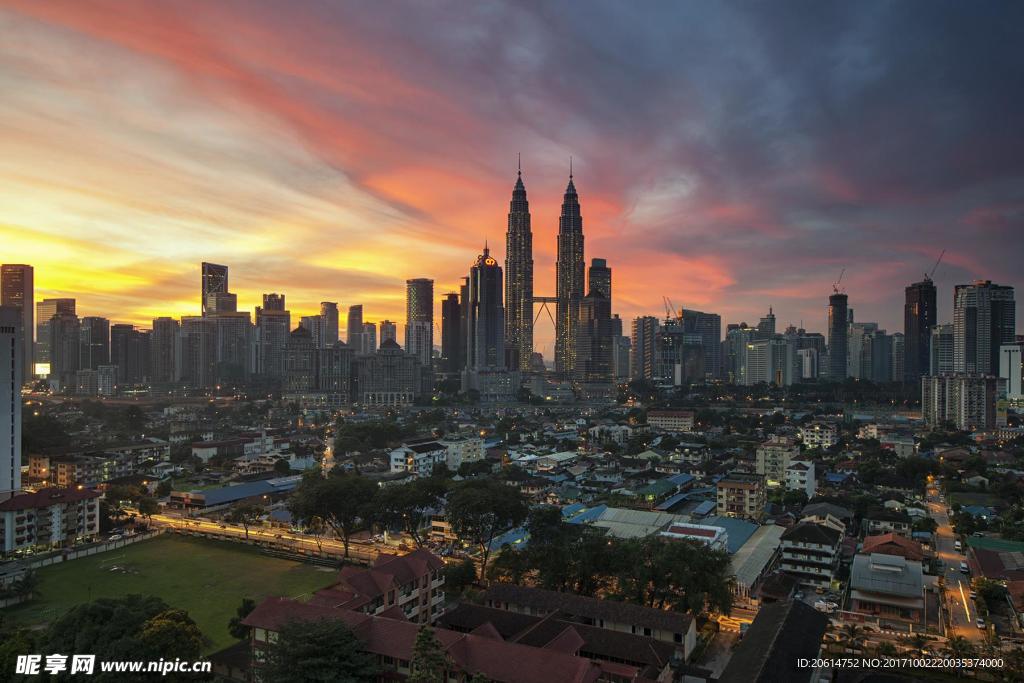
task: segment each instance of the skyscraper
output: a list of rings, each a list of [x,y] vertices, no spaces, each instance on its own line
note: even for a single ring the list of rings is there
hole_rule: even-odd
[[[169,383],[178,381],[178,370],[180,366],[180,326],[178,321],[169,317],[160,317],[153,320],[150,346],[151,362],[151,381],[155,383]]]
[[[201,309],[202,315],[206,315],[209,307],[216,310],[217,294],[229,294],[228,279],[228,266],[221,265],[205,262],[201,263]]]
[[[382,346],[384,342],[389,340],[397,342],[397,325],[395,322],[388,320],[382,320],[379,326],[379,333],[380,337],[379,342]]]
[[[46,327],[49,339],[48,350],[51,368],[50,377],[64,391],[73,390],[76,384],[75,376],[79,368],[80,353],[79,349],[80,341],[80,326],[78,317],[73,313],[57,313],[50,318]]]
[[[110,323],[108,319],[94,316],[88,316],[81,319],[80,334],[80,357],[79,368],[87,370],[98,370],[99,366],[110,364]]]
[[[1015,340],[1015,304],[1013,287],[996,285],[987,280],[979,280],[969,285],[956,285],[954,294],[954,372],[987,375],[997,375],[999,366],[999,346],[1010,343]]]
[[[49,326],[51,318],[58,314],[76,314],[76,303],[74,298],[55,298],[41,300],[36,306],[36,346],[34,357],[36,363],[51,363]]]
[[[407,309],[405,337],[405,351],[416,356],[424,368],[431,368],[433,352],[433,280],[424,278],[407,279],[407,295],[406,299]]]
[[[684,333],[691,335],[699,335],[704,351],[704,366],[706,378],[714,379],[722,376],[722,354],[721,315],[686,309],[679,311]]]
[[[581,300],[576,345],[574,376],[575,380],[583,384],[593,384],[610,385],[613,380],[612,366],[613,356],[613,336],[611,312],[611,302],[600,289],[591,289],[588,295]],[[610,270],[607,286],[610,290]]]
[[[33,361],[34,349],[33,339],[35,330],[34,325],[34,271],[32,265],[16,264],[5,264],[0,267],[0,305],[17,308],[21,316],[21,346],[24,356],[22,367],[22,378],[31,377],[34,372],[34,365]]]
[[[22,364],[24,360],[23,344],[24,309],[20,306],[1,305],[0,310],[0,501],[5,500],[21,488],[21,443],[22,407],[21,392],[24,376]]]
[[[533,266],[531,220],[526,190],[521,178],[520,169],[513,191],[510,207],[506,237],[505,282],[505,343],[521,370],[528,370],[533,348]]]
[[[846,294],[837,291],[829,297],[828,324],[828,351],[829,357],[828,376],[831,381],[843,381],[847,376],[847,362],[848,351],[847,347],[848,335],[847,323],[848,315],[848,298]]]
[[[947,323],[935,325],[930,332],[929,357],[929,365],[927,374],[934,376],[953,373],[954,363],[954,324]]]
[[[655,373],[656,357],[656,339],[660,325],[657,318],[653,316],[636,317],[632,322],[631,331],[630,358],[630,378],[635,379],[653,379]]]
[[[773,336],[776,332],[776,318],[771,307],[770,306],[768,314],[760,319],[758,326],[759,330]]]
[[[325,345],[334,345],[338,343],[339,339],[339,312],[337,303],[326,301],[320,303],[320,314],[324,322],[323,337]]]
[[[556,284],[555,372],[568,376],[574,371],[576,346],[575,339],[579,318],[579,306],[585,288],[584,241],[582,219],[578,197],[571,170],[569,180],[563,199],[557,241]]]
[[[926,275],[924,280],[912,284],[905,288],[904,326],[904,359],[903,363],[904,381],[916,384],[922,375],[928,374],[929,360],[929,345],[931,329],[937,322],[937,290],[930,277]]]
[[[353,305],[348,308],[346,342],[356,355],[366,354],[363,333],[363,309],[362,305]]]
[[[201,389],[213,386],[216,367],[216,334],[215,323],[212,318],[197,316],[186,316],[181,318],[180,332],[181,346],[181,380],[191,387]],[[257,307],[257,317],[259,317],[261,309]],[[279,376],[283,374],[283,368]]]
[[[371,322],[363,322],[363,337],[366,353],[375,353],[377,349],[377,327],[375,323]]]
[[[453,292],[445,294],[441,305],[442,317],[441,370],[446,373],[454,374],[460,372],[464,366],[461,351],[462,346],[461,307],[458,294]],[[506,343],[510,342],[506,333]],[[506,331],[508,329],[506,319]]]
[[[588,291],[590,295],[599,294],[608,300],[609,308],[611,308],[612,302],[612,270],[607,265],[606,259],[600,258],[593,258],[588,273]]]
[[[300,319],[300,327],[305,328],[310,334],[310,338],[315,348],[322,348],[325,346],[324,337],[324,320],[322,316],[317,315],[311,316],[302,316]]]
[[[263,294],[264,306],[256,308],[257,362],[257,372],[272,380],[280,380],[284,378],[286,361],[285,356],[287,344],[291,330],[290,323],[290,311],[285,309],[285,296],[277,294]]]
[[[502,295],[502,269],[490,254],[486,245],[483,251],[470,270],[469,285],[467,342],[468,353],[467,366],[473,369],[504,367],[504,311]]]
[[[111,341],[110,345],[111,363],[117,366],[117,380],[120,385],[134,385],[142,382],[148,377],[150,355],[149,342],[149,333],[138,330],[131,324],[116,324],[111,326]]]

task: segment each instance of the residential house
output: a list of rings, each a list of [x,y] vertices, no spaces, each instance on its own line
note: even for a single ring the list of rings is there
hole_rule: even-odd
[[[759,520],[763,517],[766,500],[765,479],[763,475],[733,471],[720,480],[716,484],[717,502],[717,511],[719,515],[747,519]]]
[[[840,561],[840,550],[843,534],[835,529],[807,522],[801,522],[785,531],[781,537],[781,569],[795,577],[802,585],[825,589],[829,588],[834,577]]]
[[[925,606],[923,569],[920,561],[909,560],[901,556],[881,553],[862,554],[855,555],[850,576],[850,605],[851,611],[884,619],[915,623],[923,623]]]

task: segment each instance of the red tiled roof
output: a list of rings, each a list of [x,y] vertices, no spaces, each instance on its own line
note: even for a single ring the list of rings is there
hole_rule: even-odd
[[[92,489],[52,488],[45,488],[32,493],[21,493],[0,503],[0,511],[14,511],[28,509],[39,509],[61,504],[78,502],[83,500],[101,497],[102,494]]]
[[[893,532],[885,534],[865,537],[861,553],[865,554],[876,553],[901,556],[909,560],[921,561],[924,556],[920,543],[901,536]]]
[[[713,529],[707,529],[686,525],[673,525],[668,528],[667,532],[681,535],[698,536],[698,537],[713,538],[717,535],[717,531]]]

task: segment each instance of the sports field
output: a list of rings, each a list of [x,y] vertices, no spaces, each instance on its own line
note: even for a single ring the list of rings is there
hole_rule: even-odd
[[[27,603],[3,611],[4,617],[26,625],[44,624],[60,616],[73,606],[101,597],[116,597],[134,593],[157,595],[173,607],[187,610],[210,641],[207,652],[216,651],[235,642],[227,631],[227,623],[244,597],[250,597],[258,602],[264,597],[277,595],[294,597],[324,587],[333,581],[336,571],[264,555],[254,548],[234,543],[164,535],[137,544],[37,570],[40,581],[38,597]]]

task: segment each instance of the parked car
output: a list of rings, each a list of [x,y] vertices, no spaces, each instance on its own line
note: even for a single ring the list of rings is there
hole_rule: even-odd
[[[954,547],[957,552],[962,552],[962,544],[960,540],[956,540],[954,544]]]
[[[968,566],[966,562],[960,562],[960,572],[963,574],[969,575],[970,571]]]
[[[984,619],[980,617],[976,619],[976,624],[977,628],[982,630],[986,629],[986,624]]]
[[[108,541],[115,541],[120,540],[124,537],[120,534],[114,534],[108,537]]]

